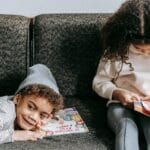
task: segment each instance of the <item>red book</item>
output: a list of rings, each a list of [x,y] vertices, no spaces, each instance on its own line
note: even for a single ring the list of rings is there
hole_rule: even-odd
[[[135,102],[134,103],[134,110],[145,115],[146,116],[150,117],[150,101],[137,101]]]

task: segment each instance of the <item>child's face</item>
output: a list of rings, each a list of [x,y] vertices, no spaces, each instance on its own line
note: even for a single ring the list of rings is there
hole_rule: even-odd
[[[150,55],[150,44],[133,44],[136,49],[144,54],[149,55]]]
[[[16,122],[19,127],[26,130],[34,130],[38,129],[43,125],[44,125],[50,120],[52,116],[51,112],[53,111],[53,107],[48,100],[42,97],[37,97],[34,95],[27,95],[29,96],[25,96],[22,100],[19,95],[14,98],[14,102],[16,105]]]

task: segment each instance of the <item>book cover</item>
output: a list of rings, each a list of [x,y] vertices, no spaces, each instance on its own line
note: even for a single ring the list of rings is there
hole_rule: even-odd
[[[134,110],[147,116],[150,117],[150,101],[138,101],[134,102]]]
[[[54,119],[51,119],[49,123],[45,125],[42,129],[49,132],[48,136],[61,135],[65,134],[80,133],[88,132],[89,131],[85,123],[76,109],[77,108],[68,108],[61,110],[52,118]]]

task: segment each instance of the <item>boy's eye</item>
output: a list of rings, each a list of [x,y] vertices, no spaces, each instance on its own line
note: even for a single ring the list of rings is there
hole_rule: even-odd
[[[50,116],[47,114],[41,114],[40,117],[42,119],[46,119]]]
[[[33,106],[30,104],[28,104],[29,111],[30,110],[34,110],[34,106]]]

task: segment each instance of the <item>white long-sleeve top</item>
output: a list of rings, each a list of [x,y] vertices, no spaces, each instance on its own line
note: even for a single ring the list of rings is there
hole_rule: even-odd
[[[11,99],[12,99],[12,96],[2,96],[4,97],[0,97],[0,144],[5,143],[12,142],[12,136],[14,132],[14,121],[16,117],[15,108],[15,106]]]
[[[115,89],[119,88],[126,89],[130,91],[134,92],[141,95],[141,94],[146,96],[150,95],[150,55],[143,54],[143,53],[138,51],[133,45],[130,45],[129,50],[129,58],[128,62],[130,62],[134,68],[134,69],[132,72],[128,64],[123,64],[122,70],[119,75],[119,76],[115,82],[114,80],[119,70],[120,70],[121,66],[121,62],[119,61],[113,61],[113,62],[109,60],[107,61],[103,61],[105,60],[101,59],[98,67],[97,72],[93,80],[93,90],[100,96],[109,99],[109,101],[108,103],[117,101],[112,100],[112,94]]]

